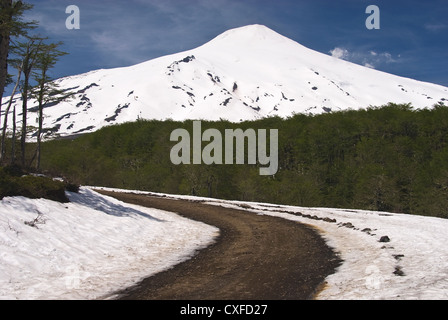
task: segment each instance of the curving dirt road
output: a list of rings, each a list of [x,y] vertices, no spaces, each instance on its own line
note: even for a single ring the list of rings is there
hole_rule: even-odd
[[[126,202],[178,213],[182,216],[216,226],[220,229],[220,234],[215,243],[197,253],[194,257],[167,270],[145,279],[135,286],[119,292],[120,299],[209,300],[277,300],[312,299],[317,291],[321,288],[327,275],[331,274],[340,263],[339,259],[320,236],[309,226],[270,216],[259,215],[245,211],[204,204],[199,201],[178,200],[154,196],[109,192],[97,190],[102,193]]]

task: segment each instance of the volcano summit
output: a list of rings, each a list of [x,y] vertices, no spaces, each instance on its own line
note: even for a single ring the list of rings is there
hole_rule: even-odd
[[[362,66],[314,51],[261,25],[251,25],[227,31],[200,47],[187,51],[154,59],[128,67],[98,70],[54,80],[64,92],[74,93],[67,99],[48,104],[44,111],[44,123],[48,136],[64,136],[94,131],[107,125],[133,121],[138,119],[209,120],[224,119],[235,122],[273,116],[287,117],[295,113],[316,114],[351,109],[355,110],[389,103],[410,103],[416,108],[431,107],[439,102],[448,106],[448,88],[442,86],[401,77]],[[37,113],[36,103],[30,100],[29,123],[34,123]],[[21,103],[19,94],[15,100],[19,107]]]

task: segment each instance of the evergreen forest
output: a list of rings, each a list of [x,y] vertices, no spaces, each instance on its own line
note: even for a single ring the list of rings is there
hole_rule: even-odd
[[[192,132],[192,121],[166,121],[144,120],[106,127],[95,132],[76,137],[47,141],[42,144],[42,171],[53,176],[60,176],[76,184],[141,190],[166,193],[304,206],[362,209],[414,214],[448,217],[448,107],[437,105],[430,109],[414,110],[410,104],[389,104],[381,107],[371,107],[365,110],[337,112],[315,115],[298,114],[286,119],[275,117],[237,123],[225,121],[202,121],[202,131],[213,127],[223,133],[225,129],[278,129],[278,172],[271,176],[259,175],[259,164],[186,164],[173,165],[170,160],[170,150],[177,142],[170,141],[170,134],[174,129],[183,128]],[[209,142],[202,142],[203,148]]]

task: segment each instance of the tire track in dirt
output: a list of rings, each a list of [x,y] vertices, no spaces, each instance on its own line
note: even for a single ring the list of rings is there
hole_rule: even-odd
[[[256,214],[250,212],[206,204],[200,201],[182,200],[156,196],[96,190],[103,194],[114,197],[122,201],[143,206],[174,212],[184,217],[215,226],[220,229],[220,234],[213,244],[199,251],[194,257],[171,268],[147,278],[134,286],[118,293],[119,299],[185,300],[279,300],[312,299],[328,275],[334,273],[336,267],[340,265],[340,259],[312,227],[280,218]]]

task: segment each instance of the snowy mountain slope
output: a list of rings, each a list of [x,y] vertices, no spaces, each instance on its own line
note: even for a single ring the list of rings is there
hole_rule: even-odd
[[[62,90],[74,93],[68,100],[48,105],[45,109],[44,126],[52,133],[68,135],[93,131],[110,124],[134,121],[139,118],[164,120],[170,118],[175,120],[194,119],[216,120],[225,119],[232,121],[250,120],[273,115],[284,117],[296,113],[318,113],[383,105],[388,102],[409,103],[418,108],[431,107],[440,101],[448,106],[448,88],[430,83],[426,83],[389,74],[358,65],[311,50],[261,25],[250,25],[225,32],[202,46],[188,51],[159,58],[128,67],[93,71],[83,74],[61,78],[56,81]],[[29,124],[36,124],[37,110],[31,108]],[[21,103],[18,97],[15,103]]]

